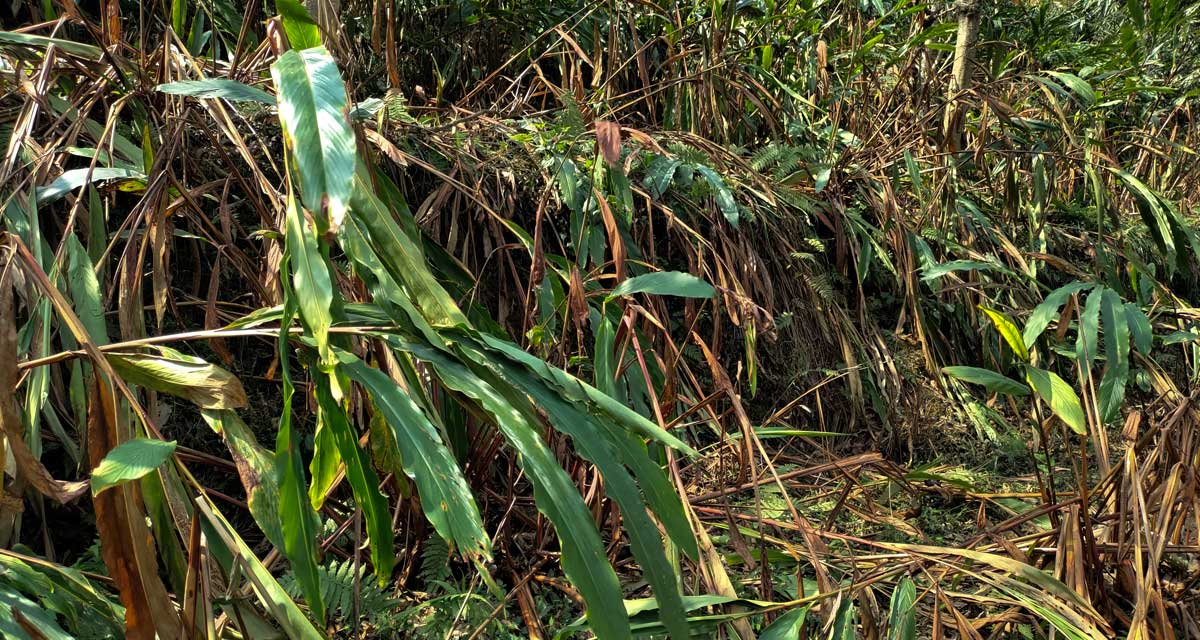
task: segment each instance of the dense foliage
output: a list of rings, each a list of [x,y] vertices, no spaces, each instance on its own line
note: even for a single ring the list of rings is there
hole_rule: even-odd
[[[837,638],[1163,638],[1200,636],[1197,377],[1200,268],[1193,108],[1200,93],[1200,7],[1179,0],[857,1],[634,2],[354,0],[42,1],[6,7],[0,39],[0,453],[0,634],[16,638],[638,637]]]

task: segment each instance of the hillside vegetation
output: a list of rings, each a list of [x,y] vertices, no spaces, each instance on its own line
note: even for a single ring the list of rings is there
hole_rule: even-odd
[[[1200,638],[1200,309],[1196,108],[1200,94],[1200,6],[1181,0],[696,0],[691,2],[410,0],[39,0],[0,9],[0,556],[0,635],[7,638],[450,638],[1075,639]]]

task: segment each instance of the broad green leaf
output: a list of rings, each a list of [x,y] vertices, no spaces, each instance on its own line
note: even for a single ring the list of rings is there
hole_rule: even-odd
[[[622,282],[610,292],[606,299],[611,300],[622,295],[630,295],[638,293],[646,293],[656,295],[667,295],[691,298],[711,298],[715,296],[715,289],[701,278],[688,273],[672,271],[659,271],[630,278]]]
[[[140,478],[153,471],[169,459],[176,449],[176,442],[141,438],[134,438],[126,441],[113,448],[92,472],[91,485],[93,496],[107,489],[122,483]]]
[[[512,382],[533,399],[535,405],[550,417],[550,423],[558,430],[571,436],[575,447],[582,457],[595,464],[604,478],[608,494],[617,503],[626,522],[625,528],[635,557],[661,606],[662,621],[674,637],[687,637],[686,616],[682,607],[676,574],[665,556],[663,542],[654,523],[648,516],[639,487],[625,466],[634,471],[646,492],[654,512],[666,523],[685,519],[682,506],[673,492],[668,490],[668,502],[664,503],[654,486],[670,485],[664,471],[650,462],[645,446],[633,440],[628,432],[613,426],[612,421],[599,420],[565,398],[531,370],[518,363],[507,364],[499,355],[477,351],[462,342],[458,344],[480,366],[491,370],[498,380]],[[535,408],[528,404],[520,406],[531,418],[537,414]],[[513,404],[521,404],[521,400],[513,399]]]
[[[997,310],[982,305],[978,307],[986,314],[1017,357],[1022,361],[1029,362],[1029,355],[1027,347],[1016,324],[1005,314]]]
[[[577,588],[587,604],[589,624],[600,640],[630,638],[629,621],[623,616],[613,615],[622,605],[620,583],[606,556],[604,547],[591,515],[569,475],[562,469],[542,438],[541,430],[514,404],[519,399],[515,393],[506,397],[493,386],[493,381],[451,358],[432,352],[426,354],[443,384],[476,401],[495,419],[498,427],[517,454],[519,463],[533,486],[536,506],[554,524],[562,550],[561,562],[566,575]]]
[[[1053,291],[1034,309],[1026,323],[1023,335],[1024,344],[1031,346],[1035,344],[1037,340],[1053,320],[1057,317],[1062,306],[1071,295],[1092,287],[1092,283],[1080,282],[1072,282]]]
[[[37,200],[41,203],[49,203],[86,184],[110,180],[127,180],[131,179],[142,180],[146,178],[145,174],[137,170],[124,167],[97,167],[93,169],[84,168],[68,170],[49,184],[36,189]]]
[[[1126,320],[1136,348],[1142,355],[1149,356],[1152,347],[1153,331],[1150,321],[1145,312],[1134,302],[1127,302],[1125,306]]]
[[[1128,379],[1130,364],[1130,329],[1123,302],[1116,290],[1104,289],[1101,313],[1104,329],[1106,365],[1097,393],[1097,399],[1101,422],[1107,425],[1118,417],[1124,402],[1126,383]]]
[[[1110,169],[1129,189],[1143,221],[1162,254],[1166,258],[1165,262],[1173,267],[1176,260],[1177,248],[1170,213],[1159,194],[1133,175],[1119,169]]]
[[[857,611],[853,601],[844,596],[834,618],[831,632],[829,636],[829,640],[856,640],[857,636],[856,630],[857,626],[856,621]]]
[[[272,105],[277,104],[274,96],[259,89],[228,78],[209,78],[204,80],[181,81],[161,84],[156,87],[157,91],[168,94],[204,98],[220,98],[235,101],[249,101]]]
[[[419,245],[399,225],[391,212],[373,192],[369,176],[364,166],[357,177],[351,209],[351,218],[374,253],[379,263],[394,282],[404,286],[416,307],[429,325],[438,326],[469,325],[468,321],[452,298],[430,272]],[[400,216],[411,216],[405,212]]]
[[[282,19],[285,33],[292,48],[302,50],[322,45],[319,27],[304,4],[299,0],[275,0],[276,8]]]
[[[758,640],[797,640],[806,619],[808,607],[800,607],[789,610],[774,621],[758,635]]]
[[[322,46],[300,51],[292,50],[283,54],[271,68],[277,95],[279,116],[288,146],[291,150],[304,206],[323,221],[326,209],[333,228],[339,227],[349,205],[356,166],[356,144],[353,130],[348,119],[348,101],[344,85],[334,60]],[[317,231],[323,234],[328,224],[318,222]]]
[[[54,615],[7,584],[0,583],[0,635],[9,640],[74,640],[73,636],[64,631],[58,624]],[[28,631],[30,627],[37,633],[32,637]]]
[[[725,218],[731,226],[737,227],[739,220],[739,209],[731,191],[720,176],[710,167],[703,165],[695,165],[695,169],[708,183],[715,193],[717,205]]]
[[[682,160],[669,158],[665,156],[657,156],[650,164],[647,169],[643,184],[648,188],[651,195],[656,200],[662,197],[673,182],[676,169],[682,164]]]
[[[286,244],[289,263],[292,269],[292,286],[297,299],[299,315],[310,335],[314,338],[321,361],[325,364],[332,364],[332,358],[329,351],[328,334],[332,319],[333,288],[331,275],[318,245],[317,232],[310,228],[301,209],[290,194],[286,216]]]
[[[345,466],[347,480],[350,484],[357,505],[362,509],[375,573],[381,582],[388,579],[394,566],[393,533],[387,499],[379,491],[379,479],[370,465],[369,459],[359,446],[357,433],[351,425],[344,409],[334,398],[332,391],[331,375],[317,375],[314,380],[318,410]]]
[[[1083,409],[1075,390],[1060,377],[1053,372],[1026,365],[1025,369],[1027,382],[1042,399],[1048,404],[1052,411],[1056,415],[1076,433],[1084,436],[1087,432],[1087,425]]]
[[[893,591],[888,614],[888,625],[887,636],[888,640],[916,640],[916,589],[912,579],[905,575]]]
[[[1078,76],[1071,73],[1052,71],[1046,71],[1047,74],[1057,79],[1070,89],[1085,108],[1090,106],[1094,103],[1096,98],[1095,91],[1089,83]]]
[[[186,355],[165,346],[147,347],[148,353],[110,351],[106,353],[106,357],[115,370],[127,381],[151,389],[186,399],[205,409],[233,409],[247,406],[248,402],[245,392],[239,380],[227,371],[198,358]]]
[[[966,366],[949,366],[942,369],[943,373],[962,381],[983,386],[991,392],[1019,396],[1029,395],[1029,387],[1019,382],[992,370]]]
[[[400,450],[405,472],[415,481],[426,517],[446,540],[455,544],[465,555],[490,558],[490,541],[483,528],[480,513],[462,471],[442,440],[436,428],[407,393],[392,379],[380,370],[370,367],[348,352],[336,351],[336,356],[347,375],[366,389],[390,428]]]

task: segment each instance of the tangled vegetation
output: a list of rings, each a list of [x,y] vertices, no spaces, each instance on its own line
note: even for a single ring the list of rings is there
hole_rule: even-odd
[[[1197,129],[1192,118],[1200,91],[1200,6],[1180,0],[813,0],[674,3],[450,0],[164,0],[159,2],[43,0],[0,9],[0,453],[0,635],[15,638],[633,638],[1200,638],[1200,347]]]

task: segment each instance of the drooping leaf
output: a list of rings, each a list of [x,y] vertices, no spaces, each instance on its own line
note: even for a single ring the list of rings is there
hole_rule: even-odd
[[[1089,83],[1077,75],[1071,73],[1054,71],[1046,71],[1047,74],[1057,79],[1070,89],[1084,108],[1090,107],[1095,102],[1096,98],[1095,91]]]
[[[1081,366],[1085,382],[1091,375],[1091,369],[1099,350],[1099,333],[1101,310],[1105,287],[1097,286],[1088,296],[1079,323],[1079,328],[1076,343],[1076,357]]]
[[[996,271],[1002,273],[1012,274],[1011,271],[996,263],[977,260],[953,260],[944,263],[933,265],[922,269],[921,279],[926,281],[933,280],[957,271]]]
[[[387,499],[380,491],[378,478],[370,464],[368,457],[359,446],[357,433],[353,428],[344,409],[334,398],[330,378],[334,374],[317,376],[314,383],[318,408],[325,427],[336,447],[345,466],[347,480],[351,486],[355,501],[362,510],[371,553],[372,564],[380,581],[386,580],[390,575],[395,563],[395,555],[393,549],[393,533]]]
[[[304,206],[315,215],[323,216],[326,209],[333,227],[339,227],[349,205],[356,167],[356,141],[348,117],[348,100],[345,88],[335,62],[322,46],[298,51],[294,50],[284,53],[270,69],[277,93],[279,117],[294,163]],[[317,230],[323,234],[326,225],[319,223]]]
[[[250,101],[270,105],[277,104],[274,96],[262,90],[228,78],[208,78],[201,80],[180,81],[161,84],[156,87],[157,91],[168,94],[204,98],[218,98],[236,101]]]
[[[106,357],[113,367],[125,380],[141,386],[187,399],[204,409],[234,409],[246,406],[248,402],[245,392],[239,380],[227,371],[198,358],[186,355],[167,347],[157,346],[147,353],[116,351],[107,352]]]
[[[983,386],[991,392],[1019,396],[1029,395],[1029,390],[1028,386],[992,370],[966,366],[949,366],[942,369],[943,373],[962,381]]]
[[[982,305],[978,307],[987,315],[1013,352],[1021,361],[1028,362],[1029,354],[1027,347],[1015,322],[1005,314],[997,310]]]
[[[146,176],[140,171],[125,167],[97,167],[93,169],[85,168],[68,170],[49,184],[36,190],[37,198],[40,203],[49,203],[84,185],[109,180],[144,180]]]
[[[377,369],[370,367],[348,352],[337,351],[336,356],[347,375],[366,389],[372,398],[376,408],[383,416],[396,440],[406,472],[416,483],[426,517],[440,534],[468,556],[490,557],[490,541],[483,529],[480,513],[462,472],[434,426],[417,405],[395,381]]]
[[[203,418],[214,431],[222,437],[236,466],[238,475],[246,492],[248,507],[255,521],[271,543],[279,548],[284,548],[285,544],[281,522],[280,495],[273,454],[259,444],[253,433],[233,410],[206,410],[201,412]]]
[[[623,295],[630,295],[638,293],[647,293],[657,295],[667,295],[691,298],[712,298],[716,293],[714,288],[702,279],[689,273],[670,271],[660,271],[633,277],[622,282],[610,292],[606,299],[611,300]]]
[[[1087,425],[1083,409],[1078,396],[1073,388],[1060,377],[1053,372],[1026,365],[1025,369],[1027,382],[1042,399],[1051,408],[1052,412],[1066,423],[1075,433],[1083,435],[1087,434]]]
[[[92,494],[96,495],[107,489],[122,483],[140,478],[153,471],[169,459],[176,449],[176,442],[142,438],[135,438],[122,443],[110,451],[92,473]]]
[[[208,526],[208,531],[213,543],[220,542],[223,551],[240,564],[259,601],[289,637],[298,640],[326,640],[325,635],[316,628],[237,533],[233,527],[206,496],[202,495],[195,501]]]

